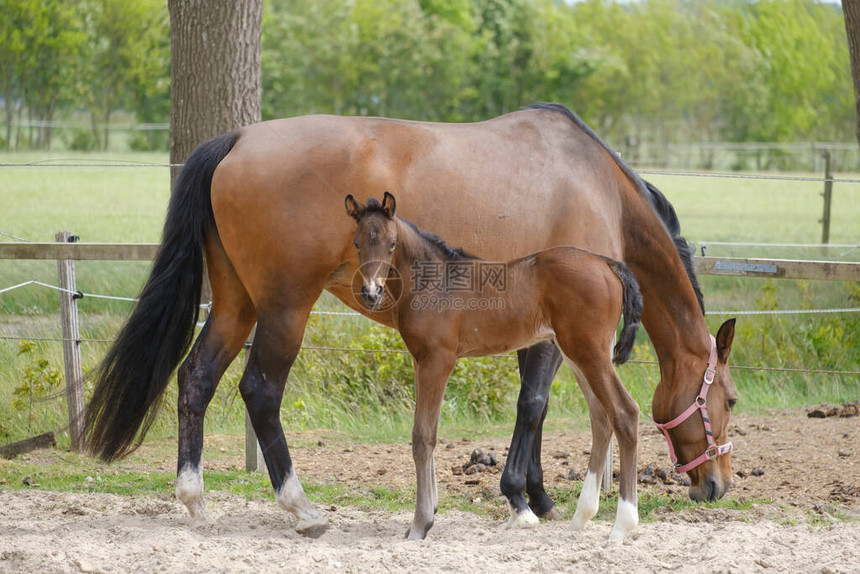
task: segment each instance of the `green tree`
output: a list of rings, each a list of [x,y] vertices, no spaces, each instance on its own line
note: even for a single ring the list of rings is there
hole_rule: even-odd
[[[21,96],[21,77],[23,73],[26,54],[31,40],[27,36],[39,7],[39,2],[35,0],[26,1],[20,0],[0,0],[0,10],[4,14],[0,21],[0,92],[4,100],[4,109],[6,116],[6,135],[5,146],[8,151],[11,145],[13,120],[18,100]]]
[[[73,101],[76,78],[80,75],[80,49],[86,38],[76,13],[78,2],[71,0],[63,2],[56,0],[25,0],[8,2],[3,0],[3,17],[0,21],[0,60],[3,71],[2,87],[6,109],[7,129],[7,146],[10,145],[12,120],[16,104],[20,102],[26,106],[29,118],[43,120],[34,137],[28,138],[28,144],[42,148],[50,147],[52,131],[51,123],[58,109],[68,105]]]
[[[835,102],[831,94],[838,81],[837,74],[847,78],[849,68],[837,69],[833,62],[834,55],[833,38],[836,34],[831,21],[834,15],[831,8],[809,0],[763,0],[750,7],[751,17],[745,19],[741,33],[746,42],[763,54],[764,65],[755,71],[764,77],[767,89],[765,100],[767,113],[756,131],[746,134],[746,139],[765,141],[790,141],[800,139],[813,139],[822,131],[821,118],[829,115],[828,110]]]
[[[109,146],[109,123],[112,113],[122,105],[132,108],[136,105],[144,112],[158,113],[158,105],[154,102],[164,97],[168,67],[168,19],[166,7],[160,0],[94,0],[89,4],[91,21],[89,58],[91,63],[89,103],[93,121],[94,135],[104,150]],[[103,133],[99,134],[95,128],[102,123]]]

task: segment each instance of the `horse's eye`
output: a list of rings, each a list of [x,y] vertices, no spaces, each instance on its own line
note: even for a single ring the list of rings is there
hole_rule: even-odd
[[[729,410],[733,410],[737,402],[737,399],[729,399],[728,398],[727,403]]]
[[[359,244],[356,242],[354,242],[354,245],[356,249],[359,249]]]
[[[396,248],[397,243],[398,242],[394,241],[390,243],[389,250],[392,251]]]

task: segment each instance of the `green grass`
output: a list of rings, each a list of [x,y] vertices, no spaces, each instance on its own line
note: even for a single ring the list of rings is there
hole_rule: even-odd
[[[168,198],[168,170],[149,168],[0,168],[1,230],[34,241],[50,241],[57,230],[70,230],[86,241],[123,242],[158,242]],[[412,366],[408,355],[306,350],[294,366],[281,414],[286,428],[295,429],[326,427],[368,441],[389,441],[410,435],[413,389]],[[697,241],[770,242],[819,242],[822,183],[650,176],[676,206],[685,236]],[[860,371],[860,313],[834,315],[740,316],[732,361],[738,365]],[[513,356],[461,361],[448,386],[441,425],[456,434],[508,434],[512,428],[518,385]],[[860,288],[857,284],[701,276],[708,310],[858,307]],[[12,392],[24,385],[26,368],[43,356],[52,368],[62,370],[61,344],[37,341],[33,352],[19,356],[17,341],[0,339],[0,442],[66,426],[65,408],[61,388],[13,408]],[[858,399],[860,376],[734,370],[733,375],[741,396],[740,411]],[[0,295],[0,337],[60,337],[57,293],[33,286]],[[361,318],[312,316],[305,335],[305,345],[373,349],[404,348],[396,333]],[[148,262],[77,262],[77,287],[85,292],[136,297],[149,269]],[[237,392],[243,361],[236,360],[223,379],[206,417],[207,432],[240,432],[244,425],[242,404]],[[621,366],[620,374],[647,416],[659,373],[646,335],[641,331],[633,358],[642,362]],[[85,298],[79,304],[84,339],[110,339],[132,308],[129,303]],[[860,218],[860,184],[835,184],[831,242],[857,244]],[[586,406],[569,370],[565,366],[553,387],[548,425],[587,425]],[[0,261],[0,288],[31,279],[56,284],[56,264],[50,261]],[[860,260],[860,249],[812,250],[781,248],[765,255],[773,257]],[[154,153],[90,154],[57,154],[74,162],[111,160],[167,163],[167,155]],[[165,396],[163,412],[153,430],[154,438],[175,434],[176,385],[171,384]],[[84,370],[94,367],[107,348],[101,342],[82,343]],[[710,246],[708,254],[761,257],[761,248]],[[42,154],[4,154],[3,163],[21,163],[46,159]],[[323,296],[318,308],[345,310],[333,297]],[[708,316],[712,332],[726,316]]]
[[[824,182],[764,180],[648,175],[644,176],[662,190],[675,207],[682,225],[682,233],[692,241],[756,242],[777,243],[820,243]],[[830,236],[830,243],[860,243],[858,223],[860,219],[860,184],[835,182],[833,190]],[[784,175],[794,177],[823,177],[822,173],[792,172]],[[858,174],[834,174],[835,178],[858,179]],[[851,260],[858,260],[860,253],[855,249]],[[768,171],[767,176],[779,175]]]

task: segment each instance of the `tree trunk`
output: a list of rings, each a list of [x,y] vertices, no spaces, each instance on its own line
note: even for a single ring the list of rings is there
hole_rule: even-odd
[[[262,0],[244,0],[240,2],[225,2],[221,0],[169,0],[171,57],[170,162],[183,163],[196,146],[219,134],[261,120],[261,42]],[[171,169],[171,187],[179,170]]]
[[[94,144],[92,149],[102,149],[100,141],[101,136],[98,124],[97,114],[94,108],[90,111],[91,130]]]
[[[857,112],[856,136],[860,144],[860,0],[843,0],[842,4],[850,55],[852,76],[854,85],[855,101],[855,107]]]
[[[103,122],[104,120],[103,131],[103,150],[108,152],[109,142],[109,126],[110,118],[112,111],[112,107],[110,101],[108,101],[105,108],[104,113]]]
[[[4,104],[6,115],[6,151],[9,152],[12,148],[12,129],[14,118],[14,111],[15,113],[14,104],[15,100],[11,90],[7,90],[4,94]]]

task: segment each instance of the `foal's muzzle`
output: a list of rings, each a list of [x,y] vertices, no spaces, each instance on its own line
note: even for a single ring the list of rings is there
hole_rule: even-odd
[[[375,285],[375,288],[368,288],[366,284],[361,287],[361,292],[362,298],[367,306],[373,310],[382,304],[384,297],[384,287],[379,285]]]

